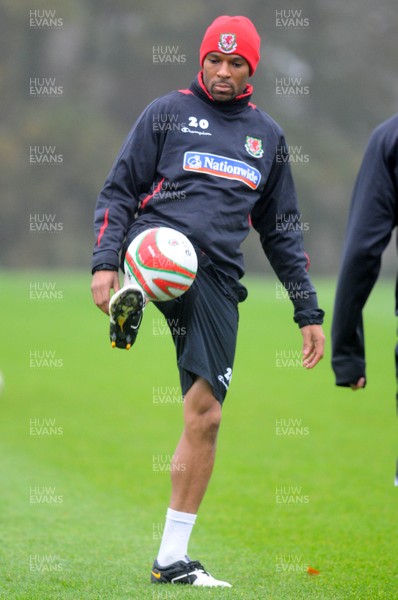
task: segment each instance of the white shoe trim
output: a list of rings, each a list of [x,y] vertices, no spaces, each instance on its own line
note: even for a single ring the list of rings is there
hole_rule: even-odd
[[[217,580],[209,574],[201,570],[195,570],[185,574],[176,577],[172,579],[172,583],[176,583],[178,580],[186,578],[191,575],[195,575],[197,579],[191,584],[195,586],[208,587],[233,587],[229,583],[219,580]]]

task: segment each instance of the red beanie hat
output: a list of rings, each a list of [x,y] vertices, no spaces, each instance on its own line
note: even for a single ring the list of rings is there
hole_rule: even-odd
[[[236,54],[241,56],[249,63],[250,75],[253,75],[260,59],[260,37],[253,23],[246,16],[229,16],[225,15],[216,18],[206,31],[200,49],[200,63],[203,67],[203,62],[207,54],[211,52],[220,52],[226,54]]]

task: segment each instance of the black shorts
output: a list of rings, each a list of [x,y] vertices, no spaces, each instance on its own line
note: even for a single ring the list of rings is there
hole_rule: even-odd
[[[247,292],[244,287],[219,271],[205,254],[198,251],[198,270],[196,278],[190,289],[178,299],[155,304],[166,318],[175,344],[182,392],[185,395],[198,375],[203,378],[211,385],[215,398],[222,404],[225,398],[231,379],[236,346],[238,323],[238,302],[246,298]]]

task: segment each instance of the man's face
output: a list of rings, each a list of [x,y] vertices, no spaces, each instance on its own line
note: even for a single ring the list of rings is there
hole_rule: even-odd
[[[246,60],[241,56],[234,54],[229,55],[217,52],[212,52],[207,54],[203,63],[203,80],[207,89],[215,100],[220,101],[225,101],[230,100],[241,94],[246,87],[249,76],[249,66]]]

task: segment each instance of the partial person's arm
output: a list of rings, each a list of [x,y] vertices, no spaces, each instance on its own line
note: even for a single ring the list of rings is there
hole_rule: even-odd
[[[155,129],[153,125],[153,103],[144,112],[136,123],[126,139],[97,200],[94,223],[96,239],[94,249],[92,263],[92,292],[94,301],[100,309],[107,313],[111,290],[117,291],[120,287],[118,278],[119,256],[128,228],[134,218],[139,204],[140,196],[148,192],[153,184],[156,174],[156,169],[162,137]]]
[[[323,321],[324,312],[318,307],[317,296],[308,274],[308,258],[304,251],[301,219],[298,207],[297,199],[289,163],[287,146],[282,134],[274,161],[262,196],[255,206],[251,214],[253,227],[259,232],[262,246],[277,276],[288,292],[294,306],[294,320],[302,330],[303,338],[303,363],[306,368],[311,368],[316,365],[323,356],[324,338],[321,325]]]
[[[362,311],[379,274],[382,254],[390,239],[392,231],[396,224],[398,164],[397,144],[393,147],[388,127],[384,124],[375,130],[369,141],[355,185],[350,210],[335,300],[332,330],[332,363],[337,385],[350,387],[357,389],[365,386],[366,376],[365,348]],[[395,138],[397,138],[396,129],[398,125],[398,119],[395,119]]]

